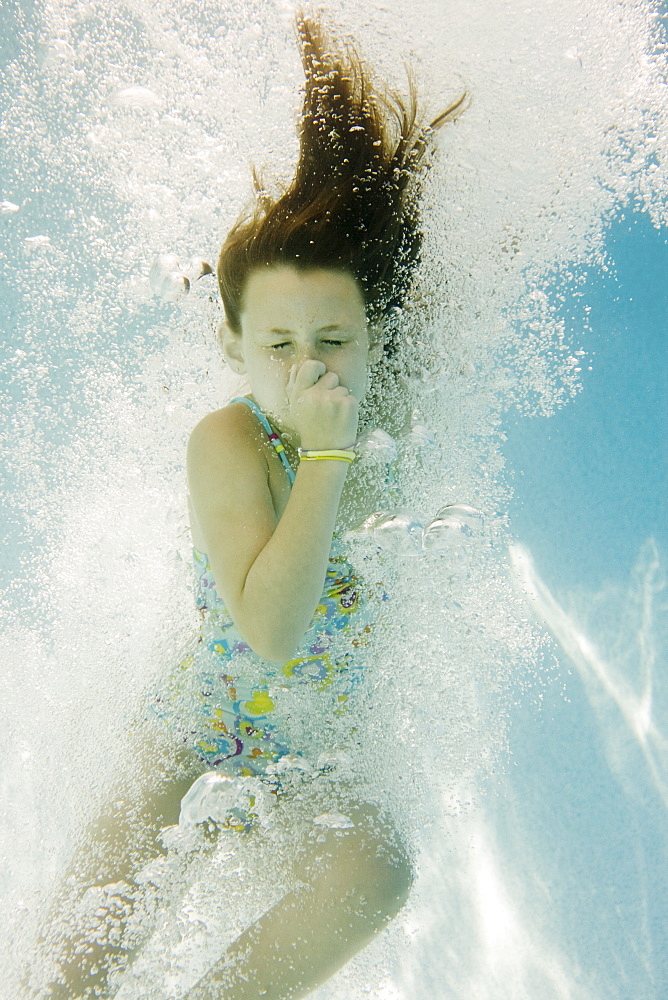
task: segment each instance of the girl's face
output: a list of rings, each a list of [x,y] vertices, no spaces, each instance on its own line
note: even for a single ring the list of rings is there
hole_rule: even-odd
[[[361,400],[366,390],[368,364],[383,350],[379,344],[370,344],[363,297],[357,281],[348,272],[325,269],[301,271],[285,264],[252,273],[248,280],[243,299],[240,334],[235,334],[228,328],[223,327],[223,350],[233,370],[247,375],[255,401],[281,428],[290,431],[287,385],[291,367],[309,359],[321,361],[357,399]]]

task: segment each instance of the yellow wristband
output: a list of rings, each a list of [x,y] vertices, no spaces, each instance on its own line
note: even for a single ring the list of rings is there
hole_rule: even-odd
[[[353,449],[337,450],[339,449],[329,450],[305,450],[300,448],[298,450],[300,461],[337,460],[352,463],[357,455]]]

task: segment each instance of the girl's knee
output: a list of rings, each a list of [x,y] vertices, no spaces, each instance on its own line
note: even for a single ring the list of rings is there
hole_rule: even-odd
[[[353,887],[369,904],[383,910],[390,917],[400,910],[408,898],[413,882],[413,866],[397,832],[387,824],[372,823],[371,825],[360,824],[356,831],[348,831],[347,857],[342,860],[345,870],[345,876]]]
[[[408,899],[413,883],[413,868],[405,852],[395,844],[380,844],[377,856],[372,864],[367,867],[365,875],[365,892],[391,917],[400,910]]]
[[[348,899],[355,909],[362,909],[368,914],[378,913],[382,922],[392,918],[401,908],[408,898],[413,882],[413,869],[409,856],[398,832],[376,807],[365,804],[345,810],[355,825],[345,830],[332,830],[319,834],[317,841],[302,857],[295,871],[296,877],[308,885],[322,898]]]

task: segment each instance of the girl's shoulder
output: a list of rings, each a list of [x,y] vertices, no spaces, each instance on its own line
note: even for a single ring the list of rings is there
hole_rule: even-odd
[[[263,462],[264,448],[258,446],[262,444],[263,433],[257,419],[248,406],[240,402],[232,402],[221,408],[208,414],[197,423],[191,432],[188,443],[188,464],[231,462],[233,464],[252,462]]]

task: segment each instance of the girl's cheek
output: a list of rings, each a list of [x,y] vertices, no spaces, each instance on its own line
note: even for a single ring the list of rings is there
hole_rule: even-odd
[[[275,371],[277,370],[284,371],[288,374],[294,362],[291,358],[283,355],[271,354],[269,357],[271,368]]]
[[[274,385],[282,388],[287,386],[290,379],[290,372],[291,368],[290,364],[278,363],[273,366],[271,374]]]

